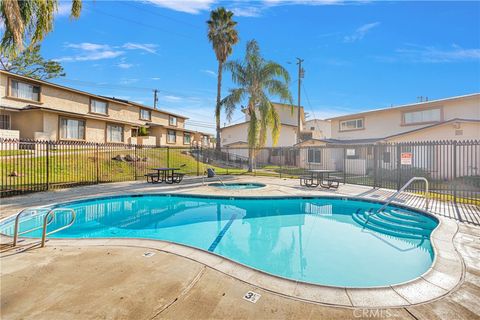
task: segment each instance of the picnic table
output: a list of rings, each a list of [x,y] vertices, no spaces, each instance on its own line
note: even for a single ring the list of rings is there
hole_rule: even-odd
[[[161,183],[163,182],[171,184],[175,183],[179,183],[182,181],[184,174],[174,172],[180,170],[179,168],[152,168],[149,170],[156,171],[153,173],[148,173],[145,175],[147,178],[147,182],[156,183]]]
[[[305,171],[309,173],[309,175],[305,175],[300,178],[300,185],[304,185],[308,187],[318,187],[319,185],[323,188],[329,189],[332,188],[338,188],[339,184],[339,180],[330,178],[330,174],[338,172],[337,170],[323,169],[310,169]]]

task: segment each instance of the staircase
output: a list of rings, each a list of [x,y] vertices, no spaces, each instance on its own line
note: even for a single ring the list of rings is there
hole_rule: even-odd
[[[434,219],[428,217],[423,215],[410,212],[399,209],[384,210],[376,212],[372,210],[366,211],[360,209],[352,215],[353,220],[365,228],[382,233],[398,237],[417,239],[420,239],[428,237],[437,224]]]

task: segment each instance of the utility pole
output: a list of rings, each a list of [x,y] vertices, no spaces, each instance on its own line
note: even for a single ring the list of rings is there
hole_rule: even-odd
[[[154,94],[154,109],[157,109],[158,97],[158,90],[156,89],[153,90]]]
[[[304,70],[302,67],[302,62],[305,60],[297,57],[298,73],[298,104],[297,129],[297,143],[301,142],[300,136],[301,120],[301,109],[300,111],[301,103],[301,80],[304,76]]]

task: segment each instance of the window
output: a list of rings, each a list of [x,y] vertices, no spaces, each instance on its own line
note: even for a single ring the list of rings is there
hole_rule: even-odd
[[[190,144],[191,142],[191,135],[190,133],[186,133],[185,131],[183,138],[183,143],[186,144]]]
[[[10,130],[10,115],[0,115],[0,129],[9,130]]]
[[[151,110],[144,109],[140,109],[140,119],[142,120],[146,120],[150,121],[151,119]]]
[[[207,136],[203,136],[202,139],[202,143],[204,146],[208,146],[209,144],[209,137]]]
[[[315,127],[310,127],[310,130],[313,131],[315,130]]]
[[[123,141],[123,126],[119,125],[112,124],[108,124],[107,127],[107,142],[120,143],[124,142]]]
[[[138,128],[132,128],[131,131],[131,137],[136,137],[138,136],[138,132],[139,132]]]
[[[173,116],[170,116],[169,119],[169,125],[172,126],[177,126],[177,118]]]
[[[383,152],[383,162],[386,163],[390,163],[390,152]]]
[[[319,149],[308,149],[308,162],[311,163],[321,163],[321,150]]]
[[[441,110],[440,108],[436,108],[434,109],[422,110],[409,112],[405,112],[403,115],[403,123],[408,125],[409,124],[424,123],[433,122],[437,122],[441,121]]]
[[[20,82],[16,80],[11,80],[11,87],[10,96],[13,97],[30,100],[35,101],[40,101],[40,86],[36,85],[32,85],[27,83]]]
[[[61,118],[60,121],[60,139],[84,140],[85,138],[85,121],[83,120],[75,119]]]
[[[108,114],[108,103],[104,101],[92,99],[90,101],[90,112],[100,114]]]
[[[168,130],[167,135],[167,143],[176,143],[176,131],[174,130]]]
[[[345,131],[363,129],[364,127],[364,120],[362,119],[354,119],[350,120],[340,121],[340,131]]]

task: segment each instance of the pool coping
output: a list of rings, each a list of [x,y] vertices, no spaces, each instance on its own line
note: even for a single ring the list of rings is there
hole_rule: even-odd
[[[432,214],[425,210],[397,203],[391,205],[416,211],[438,220],[439,224],[433,231],[430,238],[434,252],[434,260],[430,268],[422,275],[414,279],[396,285],[365,288],[343,287],[315,284],[292,280],[264,272],[234,261],[226,257],[201,249],[168,241],[131,238],[66,239],[54,238],[48,239],[48,243],[59,246],[109,246],[140,247],[162,251],[192,260],[251,285],[276,294],[298,300],[331,306],[355,308],[389,308],[404,307],[426,303],[442,298],[458,287],[463,282],[465,271],[465,265],[453,242],[454,237],[458,231],[458,226],[456,222]],[[49,207],[61,204],[83,201],[90,199],[132,196],[151,195],[212,198],[243,198],[247,199],[286,198],[329,198],[350,199],[374,203],[384,203],[383,201],[343,195],[281,196],[225,196],[185,193],[167,192],[169,193],[146,193],[142,194],[128,193],[122,193],[111,196],[87,196],[77,200],[52,203],[41,207]],[[0,223],[12,218],[13,214],[0,220]]]

